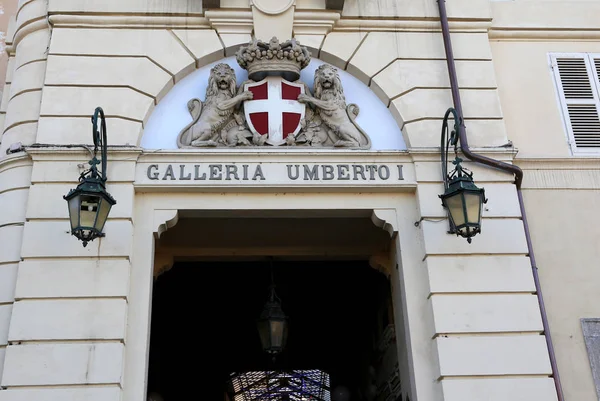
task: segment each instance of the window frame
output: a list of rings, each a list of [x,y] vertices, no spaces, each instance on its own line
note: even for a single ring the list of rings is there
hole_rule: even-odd
[[[597,112],[600,120],[600,76],[600,72],[596,73],[594,59],[600,60],[600,53],[587,53],[583,52],[563,53],[554,52],[549,54],[549,63],[554,81],[555,91],[561,114],[566,138],[572,155],[577,156],[600,156],[600,145],[597,147],[578,147],[576,143],[570,116],[568,109],[568,104],[576,104],[580,102],[573,99],[567,100],[565,96],[558,66],[556,60],[561,58],[584,59],[585,64],[592,91]],[[581,104],[588,104],[591,102],[581,101]]]

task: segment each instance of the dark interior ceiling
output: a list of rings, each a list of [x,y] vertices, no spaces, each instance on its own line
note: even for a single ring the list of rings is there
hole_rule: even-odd
[[[387,251],[390,245],[390,234],[374,225],[369,217],[355,217],[340,215],[336,217],[300,214],[292,217],[280,215],[257,216],[245,210],[243,217],[228,212],[209,217],[200,214],[192,215],[181,213],[181,218],[175,226],[164,233],[157,242],[156,252],[172,253],[177,260],[198,260],[202,257],[216,256],[221,260],[227,256],[258,257],[262,258],[266,252],[290,259],[294,257],[312,255],[315,260],[317,255],[323,259],[327,258],[350,259],[366,259],[377,253]]]
[[[366,261],[288,262],[274,260],[274,270],[277,293],[282,300],[283,309],[290,319],[290,330],[287,348],[274,365],[261,348],[255,322],[267,298],[270,273],[268,262],[180,262],[157,279],[154,284],[150,358],[149,391],[157,391],[166,401],[194,399],[224,400],[226,383],[232,372],[278,369],[322,369],[330,374],[333,387],[343,385],[351,389],[352,401],[362,400],[358,388],[369,364],[374,331],[378,323],[377,313],[389,291],[389,281],[381,274],[369,267]]]

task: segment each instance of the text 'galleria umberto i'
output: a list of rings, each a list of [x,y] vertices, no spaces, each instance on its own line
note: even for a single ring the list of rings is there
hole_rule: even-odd
[[[6,33],[0,69],[4,81],[0,113],[0,401],[460,401],[596,401],[600,399],[600,59],[600,2],[591,0],[1,0],[0,30]]]

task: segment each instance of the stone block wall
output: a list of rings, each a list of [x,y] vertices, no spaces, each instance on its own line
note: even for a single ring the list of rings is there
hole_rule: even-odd
[[[489,202],[485,205],[482,232],[469,245],[464,239],[449,235],[445,213],[436,195],[444,191],[439,179],[439,161],[416,161],[419,203],[425,251],[424,260],[428,272],[429,300],[433,312],[434,326],[431,337],[435,343],[439,362],[439,379],[443,388],[444,400],[484,399],[495,400],[513,399],[518,400],[556,400],[556,395],[551,370],[531,268],[515,189],[511,175],[467,164],[474,172],[478,185],[485,188]]]
[[[0,107],[5,122],[0,151],[0,205],[10,205],[11,214],[0,216],[0,252],[0,371],[1,401],[35,400],[116,400],[144,391],[125,389],[127,364],[146,362],[126,357],[137,340],[126,336],[133,318],[129,312],[131,279],[140,273],[132,270],[134,248],[141,240],[133,235],[137,224],[135,202],[170,195],[136,192],[135,164],[144,151],[138,148],[146,121],[161,98],[194,69],[225,57],[250,40],[253,24],[251,9],[240,8],[203,11],[199,1],[128,1],[84,2],[73,0],[33,0],[22,4],[13,29],[10,84]],[[413,369],[411,400],[555,400],[555,394],[516,195],[512,176],[472,165],[478,184],[489,192],[482,232],[471,244],[447,234],[446,215],[436,195],[443,191],[439,163],[439,136],[443,114],[452,104],[436,1],[366,2],[347,0],[343,12],[297,10],[292,28],[315,56],[351,73],[373,89],[395,118],[403,132],[416,173],[416,198],[422,265],[404,266],[403,270],[426,269],[426,278],[414,285],[430,289],[426,296],[414,290],[406,307],[417,305],[433,318],[431,325],[415,321],[424,318],[415,312],[408,321],[407,356]],[[485,154],[511,162],[513,150],[500,147],[508,142],[497,85],[488,34],[490,17],[488,1],[458,1],[450,3],[452,37],[471,146],[487,148]],[[73,186],[89,154],[81,148],[64,148],[73,144],[91,144],[89,116],[98,105],[107,113],[110,151],[107,190],[118,200],[105,227],[106,237],[84,247],[68,233],[67,209],[62,196]],[[15,143],[45,145],[26,148],[26,153],[4,156],[6,148]]]

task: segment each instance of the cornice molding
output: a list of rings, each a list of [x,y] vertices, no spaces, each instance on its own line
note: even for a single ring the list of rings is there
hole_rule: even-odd
[[[400,162],[440,162],[440,148],[410,148],[406,150],[358,150],[306,149],[269,149],[209,149],[152,150],[135,147],[108,147],[110,160],[142,161],[147,162],[189,162],[197,160],[213,160],[221,158],[243,158],[261,160],[269,159],[280,160],[284,158],[290,161],[308,158],[327,158],[331,160],[342,160],[346,158],[379,158],[383,160],[392,160]],[[34,148],[27,148],[26,152],[36,161],[41,160],[49,161],[54,160],[69,160],[80,159],[82,155],[89,158],[89,153],[79,145],[66,147],[48,145],[44,147],[38,146]],[[600,158],[578,159],[514,159],[518,151],[514,148],[500,148],[470,148],[473,152],[499,160],[511,162],[521,165],[524,160],[545,160],[559,160],[576,162],[584,160],[591,166],[594,162],[600,170]]]
[[[420,19],[387,19],[365,18],[342,18],[337,21],[333,29],[335,31],[425,31],[429,32],[434,31],[441,31],[440,20]],[[458,20],[450,20],[449,24],[451,31],[486,32],[490,29],[492,23],[491,19],[482,19],[480,20],[470,20],[466,21]]]
[[[307,149],[300,150],[294,149],[283,150],[279,149],[261,149],[250,150],[216,149],[209,150],[197,149],[191,149],[156,151],[144,151],[139,158],[139,162],[147,163],[154,162],[175,162],[189,163],[201,160],[208,162],[223,160],[242,160],[250,162],[285,161],[293,162],[303,160],[335,161],[367,159],[372,160],[377,158],[381,161],[400,162],[411,163],[411,156],[405,151],[399,151],[337,150],[325,149],[321,150]],[[437,153],[439,160],[439,149]]]
[[[507,28],[491,27],[489,33],[489,39],[512,40],[521,40],[525,41],[538,40],[563,40],[567,41],[586,40],[596,40],[600,39],[600,29],[548,29],[548,27],[532,28],[525,29],[521,28]]]
[[[502,161],[509,162],[513,161],[518,152],[516,148],[505,148],[501,147],[495,148],[475,148],[473,147],[469,149],[474,153]],[[413,161],[426,162],[440,162],[440,150],[438,146],[437,148],[409,148],[408,151]],[[467,161],[469,161],[464,155],[462,157]],[[459,150],[459,156],[463,154]]]
[[[115,28],[150,28],[173,29],[206,29],[210,28],[210,24],[207,18],[202,16],[181,16],[129,15],[71,15],[55,14],[49,16],[50,23],[55,27],[73,27],[81,28],[92,27]]]
[[[93,145],[74,145],[52,146],[54,145],[42,146],[38,145],[35,147],[26,147],[26,153],[33,161],[67,161],[80,160],[83,156],[86,160],[90,160],[90,151],[93,150]],[[142,148],[134,147],[116,147],[108,146],[108,152],[110,161],[131,161],[135,162],[143,152]],[[85,149],[86,147],[90,149],[89,151]]]
[[[524,175],[522,188],[526,190],[593,190],[597,191],[600,187],[600,157],[567,157],[563,158],[530,158],[516,159],[514,163],[524,171]]]
[[[600,157],[572,157],[568,158],[515,158],[514,163],[524,170],[600,170]]]
[[[53,14],[26,24],[16,31],[13,38],[7,38],[7,52],[12,53],[22,38],[35,31],[51,27],[90,28],[140,28],[163,29],[205,29],[214,28],[220,33],[251,33],[253,26],[252,12],[248,10],[207,10],[204,16],[118,15],[91,15]],[[339,12],[328,10],[318,11],[296,10],[294,14],[294,31],[296,35],[315,34],[324,35],[331,31],[438,31],[441,30],[439,20],[420,19],[341,18]],[[492,19],[462,20],[451,20],[449,24],[451,31],[480,32],[489,32],[490,39],[509,40],[600,40],[600,29],[593,29],[534,27],[493,26]]]

